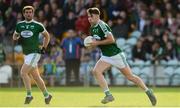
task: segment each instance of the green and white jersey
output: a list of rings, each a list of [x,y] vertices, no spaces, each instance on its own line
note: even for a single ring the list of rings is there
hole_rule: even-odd
[[[39,53],[40,50],[39,45],[40,45],[39,40],[39,34],[45,31],[46,31],[44,27],[41,23],[38,22],[33,20],[28,22],[24,20],[25,21],[21,21],[16,24],[15,33],[20,35],[20,40],[19,38],[20,44],[21,44],[23,49],[23,53],[26,55],[32,53]]]
[[[107,36],[110,32],[111,33],[112,30],[110,28],[106,23],[101,20],[98,22],[99,23],[95,25],[90,28],[90,32],[94,39],[95,38],[97,40],[104,40]],[[113,56],[123,51],[121,49],[117,47],[116,43],[111,43],[113,44],[101,45],[97,46],[101,49],[102,53],[102,55],[107,56]]]

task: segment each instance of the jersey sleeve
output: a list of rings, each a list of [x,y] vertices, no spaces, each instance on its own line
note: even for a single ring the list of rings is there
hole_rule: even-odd
[[[43,24],[39,23],[39,32],[41,32],[41,33],[46,31],[46,30]]]
[[[20,32],[19,28],[19,24],[17,23],[15,27],[15,34],[19,34]]]
[[[103,32],[105,37],[107,37],[108,34],[111,34],[111,30],[112,31],[110,27],[105,23],[101,21],[99,24],[100,27]]]

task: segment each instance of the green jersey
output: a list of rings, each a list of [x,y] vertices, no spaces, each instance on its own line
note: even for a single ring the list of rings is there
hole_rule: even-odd
[[[23,49],[23,53],[26,55],[32,53],[39,53],[40,49],[39,46],[40,44],[39,39],[39,35],[40,33],[45,31],[45,30],[44,26],[40,23],[33,20],[28,22],[26,21],[21,21],[16,24],[15,33],[20,35],[20,40],[19,38],[20,44],[21,44]]]
[[[107,36],[110,32],[111,33],[112,30],[110,28],[106,23],[101,20],[98,22],[99,23],[95,25],[90,28],[91,35],[97,40],[104,40]],[[123,51],[121,49],[117,47],[116,43],[111,43],[113,44],[101,45],[97,46],[101,49],[102,53],[102,55],[107,56],[113,56]]]

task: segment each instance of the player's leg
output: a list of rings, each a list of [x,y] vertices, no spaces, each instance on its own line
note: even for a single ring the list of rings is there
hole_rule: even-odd
[[[31,92],[31,80],[29,76],[29,71],[30,73],[31,69],[27,64],[23,64],[23,65],[20,72],[21,76],[21,77],[23,80],[23,82],[25,86],[27,93],[24,104],[29,104],[32,100],[33,98]]]
[[[148,89],[146,85],[144,83],[141,78],[140,78],[136,75],[132,74],[131,70],[129,66],[127,66],[125,67],[120,69],[121,73],[123,73],[124,76],[129,80],[133,82],[145,91],[149,90]]]
[[[101,102],[104,104],[105,104],[114,100],[114,99],[109,90],[108,85],[104,77],[103,72],[111,66],[112,65],[108,63],[101,60],[99,60],[96,64],[94,68],[92,73],[93,73],[94,76],[98,82],[101,88],[103,89],[106,96],[105,97]]]
[[[29,104],[33,98],[32,99],[31,90],[31,80],[29,75],[30,71],[31,73],[32,67],[31,65],[34,60],[36,56],[36,54],[27,54],[29,55],[25,55],[24,58],[24,63],[21,69],[21,76],[23,80],[25,87],[27,91],[27,95],[25,100],[25,104]]]
[[[125,77],[129,80],[133,82],[144,90],[150,99],[152,104],[155,105],[156,103],[156,99],[154,95],[153,94],[152,90],[148,89],[146,85],[144,83],[141,78],[133,74],[126,60],[125,54],[124,53],[120,53],[118,54],[115,56],[114,56],[111,58],[113,62],[111,62],[111,64],[119,69],[122,74],[124,74]]]
[[[127,79],[133,82],[145,91],[149,98],[153,106],[156,105],[156,101],[157,102],[155,97],[151,89],[148,89],[148,88],[142,80],[141,78],[136,75],[133,74],[129,66],[127,66],[125,67],[120,69],[120,70],[124,75]]]
[[[73,67],[73,71],[75,76],[75,82],[78,86],[80,84],[79,75],[80,64],[80,60],[78,59],[76,59],[72,62],[75,62],[72,64],[75,64],[71,67]]]
[[[71,65],[71,61],[69,60],[65,60],[65,65],[66,79],[66,85],[70,85],[70,79],[71,81],[70,77],[71,79],[71,70],[72,72]]]
[[[24,64],[22,65],[24,66],[22,66],[20,74],[21,74],[21,77],[23,80],[24,85],[27,91],[31,91],[31,81],[29,75],[30,67],[28,65]],[[31,96],[31,92],[27,92],[27,96]]]
[[[48,102],[50,102],[52,97],[48,92],[44,82],[41,77],[39,73],[38,67],[35,67],[31,73],[30,73],[35,81],[38,87],[39,87],[43,94],[45,98],[45,103],[48,104],[50,103]]]

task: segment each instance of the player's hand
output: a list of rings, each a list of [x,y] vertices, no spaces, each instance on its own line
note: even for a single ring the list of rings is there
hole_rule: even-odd
[[[17,35],[16,40],[21,40],[21,38],[22,37],[18,36]]]
[[[99,41],[93,40],[90,44],[91,47],[95,47],[99,45],[98,42]]]
[[[18,41],[21,36],[18,34],[14,33],[13,35],[13,39],[14,41]]]
[[[46,50],[45,47],[42,47],[40,51],[41,54],[45,54]]]

